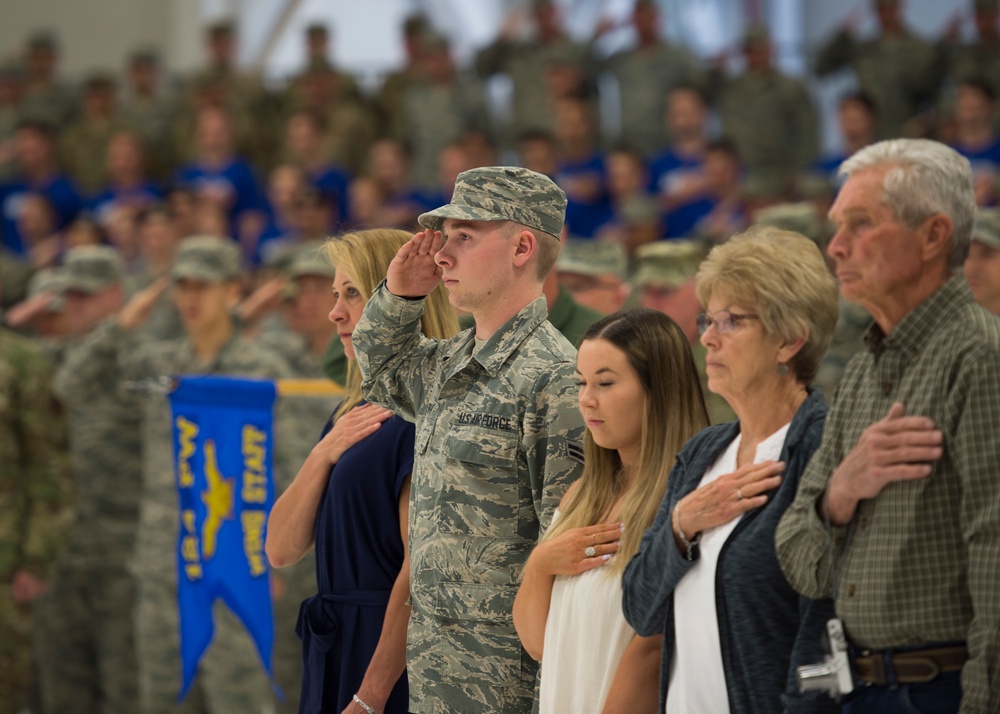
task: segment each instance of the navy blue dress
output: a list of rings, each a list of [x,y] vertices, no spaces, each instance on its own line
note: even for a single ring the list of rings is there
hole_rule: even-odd
[[[405,478],[412,472],[414,449],[414,426],[395,415],[370,436],[347,450],[333,469],[318,509],[315,527],[315,548],[318,594],[302,602],[296,630],[302,640],[304,662],[300,714],[339,714],[350,702],[361,683],[380,636],[390,593],[403,562],[404,551],[399,522],[399,498]],[[395,686],[383,710],[387,714],[408,712],[408,686],[405,671]]]

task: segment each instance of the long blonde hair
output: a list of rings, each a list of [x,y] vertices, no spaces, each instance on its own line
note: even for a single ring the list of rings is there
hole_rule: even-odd
[[[368,299],[376,287],[385,277],[390,263],[398,251],[412,236],[405,231],[392,229],[371,229],[351,233],[327,240],[324,246],[325,253],[332,264],[341,268],[350,275],[356,288]],[[421,321],[423,333],[429,338],[446,339],[457,333],[459,328],[456,313],[448,300],[443,285],[438,285],[426,299],[424,311]],[[334,421],[361,402],[361,375],[355,360],[348,360],[345,398],[333,416]]]
[[[666,491],[667,477],[682,446],[709,423],[699,378],[690,346],[681,328],[670,318],[658,311],[640,308],[616,313],[602,319],[589,328],[581,341],[602,339],[623,351],[643,386],[645,394],[639,457],[631,487],[625,495],[618,516],[626,526],[617,556],[607,567],[619,575],[629,560],[637,551],[644,531],[651,525]],[[618,451],[596,445],[588,429],[584,438],[585,466],[579,485],[561,509],[560,516],[543,538],[551,538],[573,528],[597,524],[607,516],[627,487]]]

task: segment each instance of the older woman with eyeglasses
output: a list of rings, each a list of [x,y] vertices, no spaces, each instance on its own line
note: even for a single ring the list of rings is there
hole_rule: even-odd
[[[669,478],[667,491],[657,515],[625,571],[623,581],[623,609],[626,619],[640,636],[663,635],[659,710],[671,714],[772,714],[776,712],[834,712],[840,709],[825,693],[800,695],[794,667],[822,660],[825,623],[833,614],[831,602],[802,599],[786,582],[775,555],[774,532],[779,519],[795,496],[799,477],[820,442],[827,406],[819,390],[811,387],[838,318],[837,286],[816,246],[802,235],[773,228],[756,228],[714,248],[697,274],[697,294],[705,310],[698,323],[706,353],[708,388],[726,399],[739,419],[703,430],[682,448]]]

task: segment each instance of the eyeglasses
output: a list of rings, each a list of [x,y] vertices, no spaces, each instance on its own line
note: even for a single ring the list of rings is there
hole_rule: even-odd
[[[703,335],[709,327],[714,325],[717,331],[721,334],[726,334],[733,330],[734,326],[738,323],[744,320],[758,320],[759,316],[751,314],[735,314],[725,310],[716,312],[713,317],[705,313],[699,314],[696,320],[699,334]]]

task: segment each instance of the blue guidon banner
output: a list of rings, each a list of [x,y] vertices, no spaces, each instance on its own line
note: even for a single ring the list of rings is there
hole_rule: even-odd
[[[272,420],[276,389],[274,382],[241,378],[192,376],[179,378],[171,396],[175,470],[180,509],[180,526],[177,555],[182,677],[181,700],[186,695],[196,675],[199,662],[214,637],[213,604],[220,597],[248,629],[269,679],[273,681],[271,665],[274,629],[267,559],[264,550],[266,520],[275,496],[272,469],[273,430]]]

